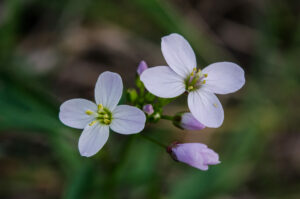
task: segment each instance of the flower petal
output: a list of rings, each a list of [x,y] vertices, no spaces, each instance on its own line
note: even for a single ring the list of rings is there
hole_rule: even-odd
[[[159,97],[166,98],[171,98],[176,97],[183,93],[185,89],[184,79],[173,71],[173,70],[166,66],[157,66],[148,69],[144,71],[140,77],[141,80],[144,84],[148,91],[155,95]]]
[[[116,106],[120,100],[123,90],[123,85],[122,80],[119,74],[107,71],[101,74],[98,79],[95,88],[95,100],[97,104],[101,104],[105,107],[112,111]]]
[[[238,90],[245,84],[245,80],[244,71],[241,67],[236,64],[229,62],[217,62],[219,63],[214,63],[210,65],[203,69],[203,74],[208,74],[207,78],[205,78],[206,82],[203,86],[203,89],[218,94],[225,94],[234,92]]]
[[[191,112],[197,120],[207,127],[215,128],[219,127],[223,123],[224,117],[224,112],[221,104],[217,97],[212,93],[199,89],[199,90],[192,92],[189,93],[188,98],[188,105]]]
[[[82,129],[89,123],[94,119],[94,117],[85,113],[87,110],[96,111],[97,111],[97,107],[96,104],[88,100],[84,99],[70,99],[72,100],[65,101],[60,107],[59,118],[63,124],[75,128]]]
[[[204,164],[209,165],[215,165],[220,163],[219,159],[219,155],[214,151],[213,150],[208,148],[204,148],[201,153],[204,154]]]
[[[196,58],[194,52],[190,45],[185,38],[180,35],[176,33],[174,33],[167,36],[163,37],[162,36],[161,46],[162,52],[165,59],[169,66],[178,74],[184,78],[185,78],[192,72],[193,68],[197,67]]]
[[[80,153],[83,156],[89,157],[92,156],[98,152],[104,145],[107,141],[109,136],[109,126],[105,125],[102,125],[98,122],[93,125],[87,125],[84,129],[79,139],[78,145]]]
[[[110,128],[114,131],[121,134],[133,134],[138,133],[144,129],[145,125],[146,118],[144,113],[139,109],[135,107],[127,105],[120,105],[115,108],[115,109],[112,114],[113,115],[113,119]]]

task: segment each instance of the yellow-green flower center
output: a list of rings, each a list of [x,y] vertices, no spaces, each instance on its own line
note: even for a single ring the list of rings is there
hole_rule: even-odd
[[[200,68],[197,72],[197,68],[194,68],[191,74],[186,78],[185,83],[186,87],[186,91],[190,92],[198,89],[202,86],[201,85],[205,84],[206,82],[205,78],[209,75],[205,74],[203,74]]]
[[[98,122],[103,125],[109,125],[111,123],[112,119],[112,113],[106,108],[101,104],[99,104],[96,112],[90,110],[86,110],[85,114],[94,116],[95,120],[92,121],[89,125],[91,126]]]

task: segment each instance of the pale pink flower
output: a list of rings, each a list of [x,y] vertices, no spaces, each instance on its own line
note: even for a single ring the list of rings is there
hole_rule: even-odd
[[[196,57],[189,43],[179,34],[174,33],[162,38],[161,47],[163,55],[169,66],[158,66],[150,68],[144,71],[140,77],[145,86],[150,92],[159,97],[166,98],[171,98],[176,97],[188,91],[188,106],[190,111],[197,120],[208,127],[217,128],[223,123],[224,117],[224,112],[221,104],[215,94],[226,94],[234,92],[240,89],[244,85],[245,81],[244,72],[242,68],[236,64],[229,62],[220,62],[214,63],[204,68],[203,70],[197,69]]]
[[[96,103],[85,99],[72,99],[65,102],[60,106],[60,110],[59,117],[62,123],[73,128],[84,129],[79,139],[78,147],[81,155],[89,157],[97,153],[104,145],[107,141],[109,136],[109,127],[115,132],[126,135],[138,133],[144,129],[146,118],[144,113],[139,109],[135,107],[127,105],[117,105],[122,95],[123,89],[123,85],[121,77],[116,73],[108,72],[108,71],[101,74],[98,79],[95,88],[95,99]]]

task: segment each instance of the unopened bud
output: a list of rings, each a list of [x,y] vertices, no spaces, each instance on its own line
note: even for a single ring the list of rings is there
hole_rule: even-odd
[[[153,114],[154,112],[153,106],[151,104],[147,104],[143,106],[143,111],[149,115]]]
[[[148,67],[145,61],[141,61],[138,66],[137,71],[138,75],[141,75],[147,68],[148,70]]]
[[[201,130],[205,128],[205,126],[201,123],[189,112],[184,112],[186,113],[180,113],[175,116],[175,120],[173,120],[173,124],[178,127],[182,129],[191,130]]]
[[[132,103],[136,101],[138,97],[137,91],[134,89],[128,89],[127,91],[127,95],[130,102],[132,102]]]
[[[167,150],[173,159],[180,162],[187,164],[195,168],[202,170],[208,170],[208,166],[211,165],[215,165],[220,163],[218,154],[211,149],[208,148],[205,144],[199,143],[183,143],[181,144],[177,142],[176,142],[172,144],[167,148]]]

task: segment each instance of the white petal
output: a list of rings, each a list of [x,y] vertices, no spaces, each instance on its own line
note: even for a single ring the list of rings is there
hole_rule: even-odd
[[[89,123],[93,120],[94,117],[86,114],[85,112],[88,110],[94,111],[98,110],[96,104],[88,100],[82,99],[70,99],[72,100],[65,101],[60,107],[59,118],[61,122],[68,126],[75,128],[82,129]]]
[[[116,107],[112,114],[113,115],[113,119],[110,128],[114,131],[121,134],[133,134],[138,133],[144,129],[145,125],[146,118],[144,113],[139,109],[135,107],[127,105],[121,105]]]
[[[98,79],[95,88],[95,100],[97,104],[102,104],[102,105],[110,110],[113,110],[119,102],[122,95],[123,89],[123,85],[122,80],[119,74],[107,71],[101,74]]]
[[[195,92],[190,92],[188,96],[188,105],[191,112],[197,120],[203,124],[208,127],[215,128],[219,127],[223,123],[224,117],[224,112],[221,104],[217,97],[214,94],[200,89],[201,90],[193,91]]]
[[[78,145],[80,153],[83,156],[89,157],[92,156],[98,152],[104,145],[107,141],[109,136],[109,126],[105,125],[102,125],[98,122],[93,125],[92,126],[88,125],[85,127],[79,139]]]
[[[144,71],[140,77],[141,80],[144,84],[148,91],[155,95],[159,97],[166,98],[171,98],[176,97],[183,93],[185,89],[184,79],[173,71],[173,70],[166,66],[157,66],[148,69]]]
[[[203,74],[208,74],[207,78],[205,78],[206,82],[203,86],[203,89],[218,94],[225,94],[234,92],[238,90],[245,84],[245,80],[244,71],[241,67],[236,64],[229,62],[217,62],[219,63],[214,63],[210,65],[203,69]]]
[[[174,33],[167,36],[163,37],[162,36],[161,46],[162,52],[165,59],[169,66],[178,74],[185,78],[192,72],[193,68],[197,67],[196,58],[194,52],[190,45],[186,40],[185,38],[178,34]]]

